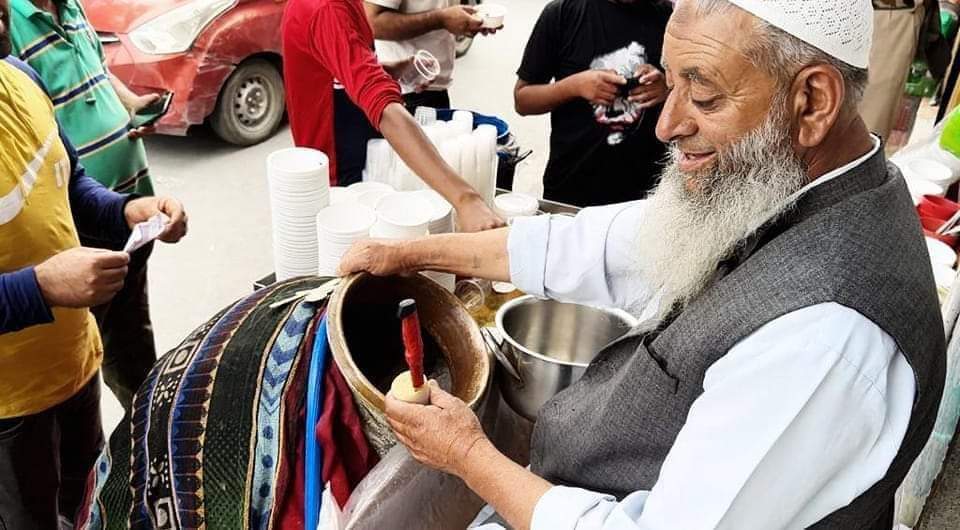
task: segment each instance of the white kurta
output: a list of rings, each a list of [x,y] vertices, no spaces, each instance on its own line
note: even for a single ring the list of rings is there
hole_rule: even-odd
[[[706,371],[703,394],[696,400],[652,490],[636,492],[619,502],[610,496],[575,488],[555,487],[538,501],[532,523],[533,530],[591,529],[745,529],[804,528],[849,503],[883,477],[904,439],[916,387],[912,370],[894,340],[877,325],[853,309],[834,303],[824,303],[797,310],[771,321],[741,341]],[[565,301],[620,307],[637,313],[655,298],[635,267],[636,228],[643,219],[643,202],[584,209],[576,218],[555,216],[517,219],[512,226],[508,243],[512,282],[526,292]],[[818,179],[810,187],[821,184],[863,162],[870,154]]]

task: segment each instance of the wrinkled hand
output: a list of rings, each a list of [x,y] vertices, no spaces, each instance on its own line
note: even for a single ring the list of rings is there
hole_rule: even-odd
[[[456,37],[465,36],[472,37],[481,31],[483,22],[482,18],[476,15],[476,8],[469,6],[458,6],[447,7],[441,11],[441,15],[444,29]]]
[[[170,219],[166,227],[157,239],[169,243],[176,243],[186,235],[188,228],[188,220],[187,215],[181,203],[175,199],[167,197],[143,197],[127,202],[124,213],[127,224],[131,228],[138,223],[146,221],[158,213],[165,213]]]
[[[668,94],[664,73],[652,65],[647,64],[640,67],[637,72],[639,86],[631,91],[629,97],[629,101],[639,104],[640,107],[644,109],[652,107],[664,102]]]
[[[467,407],[463,401],[442,390],[435,381],[430,381],[430,405],[419,405],[406,403],[388,395],[386,399],[386,413],[388,421],[401,443],[406,446],[414,458],[425,465],[445,472],[459,476],[473,448],[486,438],[476,414]]]
[[[612,71],[600,70],[586,70],[570,77],[574,85],[574,90],[577,95],[595,105],[612,105],[619,92],[619,87],[626,84],[626,79]]]
[[[37,281],[45,301],[51,307],[85,308],[100,305],[109,301],[122,288],[130,259],[127,253],[82,247],[77,247],[60,252],[35,267]]]
[[[457,208],[457,216],[460,232],[477,232],[501,227],[505,225],[504,221],[497,216],[486,204],[479,195],[474,195],[459,206]]]
[[[355,242],[340,261],[338,274],[342,276],[357,272],[368,272],[377,276],[383,276],[407,274],[418,272],[417,268],[405,255],[402,251],[404,242],[395,240],[375,239],[369,239]]]

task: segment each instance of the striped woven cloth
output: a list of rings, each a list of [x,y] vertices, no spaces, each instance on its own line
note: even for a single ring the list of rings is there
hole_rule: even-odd
[[[263,530],[279,528],[273,502],[284,497],[293,469],[298,437],[302,439],[305,386],[314,333],[326,307],[321,303],[298,302],[271,309],[270,305],[303,290],[320,286],[326,278],[304,278],[281,283],[256,292],[225,309],[195,331],[186,340],[159,360],[136,396],[131,414],[117,427],[89,479],[87,508],[78,515],[77,528],[94,530],[147,529]]]

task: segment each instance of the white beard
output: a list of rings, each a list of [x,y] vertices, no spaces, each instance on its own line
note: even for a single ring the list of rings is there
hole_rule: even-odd
[[[780,215],[792,206],[791,196],[801,189],[808,179],[806,168],[794,151],[790,139],[789,126],[781,111],[771,110],[763,124],[719,153],[714,167],[693,175],[682,172],[678,167],[679,149],[671,145],[669,163],[663,172],[660,183],[650,198],[637,237],[638,266],[647,286],[660,295],[658,318],[663,320],[676,305],[682,309],[708,286],[720,262],[730,256],[736,247],[765,223]],[[688,190],[685,183],[692,177],[697,189]],[[775,100],[772,110],[786,108]]]

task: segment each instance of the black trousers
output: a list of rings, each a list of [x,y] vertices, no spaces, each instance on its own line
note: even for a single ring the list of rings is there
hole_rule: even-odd
[[[362,110],[351,101],[344,90],[336,89],[334,93],[334,127],[337,168],[337,186],[346,186],[361,181],[366,162],[366,149],[368,140],[382,137],[374,127],[370,124]],[[449,108],[449,97],[447,91],[425,91],[419,94],[412,93],[404,96],[405,106],[412,115],[417,106],[431,106],[437,108]]]
[[[65,402],[40,413],[23,417],[0,420],[0,530],[57,530],[59,515],[73,521],[83,499],[87,478],[102,449],[104,442],[100,413],[100,380],[95,376],[79,392]]]
[[[132,253],[124,285],[114,298],[106,304],[91,309],[100,330],[104,351],[102,370],[104,381],[126,412],[130,411],[134,395],[147,376],[157,357],[150,313],[147,286],[147,263],[153,248],[152,243]],[[84,245],[100,248],[109,248],[108,246],[94,241],[84,241]]]
[[[362,110],[353,103],[346,94],[346,90],[334,89],[334,122],[335,146],[337,166],[337,186],[347,186],[362,180],[362,172],[366,163],[366,156],[367,142],[371,139],[381,137],[369,122]]]
[[[434,91],[428,90],[418,93],[408,93],[403,96],[405,105],[409,112],[414,115],[417,106],[431,107],[441,109],[450,109],[450,102],[448,90],[444,90]]]

